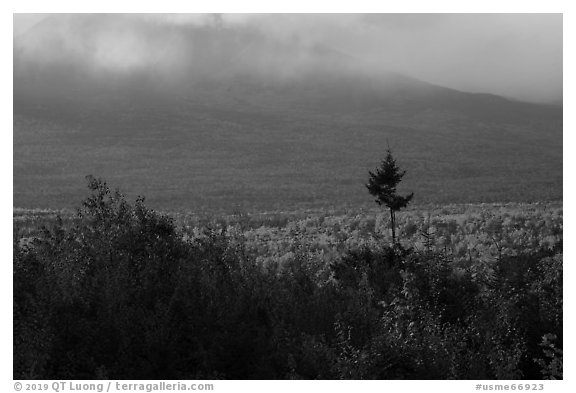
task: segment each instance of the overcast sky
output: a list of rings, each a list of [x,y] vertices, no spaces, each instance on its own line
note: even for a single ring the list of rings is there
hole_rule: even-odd
[[[267,35],[287,40],[296,38],[311,45],[323,44],[354,57],[358,62],[373,68],[397,71],[436,84],[471,92],[487,92],[530,101],[560,101],[562,96],[562,14],[271,14],[225,14],[220,18],[225,26],[250,25],[257,27]],[[180,25],[213,23],[214,16],[195,14],[157,15],[146,14],[132,17]],[[14,14],[14,34],[18,38],[46,16]],[[117,60],[108,56],[108,61],[113,62]]]

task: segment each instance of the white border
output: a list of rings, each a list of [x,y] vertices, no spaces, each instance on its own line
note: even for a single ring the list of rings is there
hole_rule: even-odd
[[[572,95],[573,79],[571,70],[576,70],[574,62],[574,9],[569,0],[525,1],[485,0],[473,2],[436,0],[388,1],[378,1],[356,0],[348,2],[306,1],[277,2],[220,0],[204,2],[166,0],[144,3],[132,1],[104,0],[89,3],[67,0],[42,1],[38,0],[13,1],[3,2],[0,25],[3,58],[2,67],[2,119],[3,127],[1,148],[2,170],[2,179],[12,187],[13,183],[12,156],[12,89],[12,62],[8,60],[12,53],[12,13],[17,12],[133,12],[237,12],[250,13],[273,12],[349,13],[362,12],[513,12],[543,12],[564,13],[564,104],[566,108],[564,126],[564,198],[565,238],[565,277],[574,278],[574,227],[575,213],[572,204],[574,200],[573,183],[570,175],[575,168],[574,137],[575,128],[572,106],[574,102]],[[218,392],[249,388],[257,392],[266,392],[273,388],[276,392],[287,392],[297,389],[316,389],[320,386],[333,392],[360,389],[367,391],[381,392],[385,389],[396,391],[410,389],[425,391],[440,389],[447,392],[464,392],[474,390],[475,381],[369,381],[365,382],[335,381],[316,382],[312,381],[250,382],[217,381]],[[2,195],[1,224],[2,276],[2,307],[0,311],[4,321],[2,325],[2,377],[3,391],[13,391],[12,372],[12,280],[11,255],[12,245],[11,226],[12,192],[6,190]],[[565,289],[564,317],[566,330],[564,351],[566,355],[565,362],[564,381],[546,383],[545,391],[576,391],[574,379],[574,341],[569,332],[573,326],[573,288],[569,284]]]

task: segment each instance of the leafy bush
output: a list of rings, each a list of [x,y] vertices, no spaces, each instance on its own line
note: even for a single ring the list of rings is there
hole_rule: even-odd
[[[104,181],[88,177],[90,194],[72,219],[54,221],[42,230],[14,232],[14,378],[21,379],[200,379],[365,379],[470,379],[562,378],[562,241],[523,252],[494,252],[489,248],[476,259],[469,252],[464,259],[448,248],[390,246],[363,229],[362,219],[351,230],[332,218],[285,223],[259,233],[245,216],[239,225],[211,220],[209,226],[194,229],[177,226],[173,220],[146,207],[142,197],[132,204],[118,191],[111,191]],[[491,230],[490,235],[502,245],[512,225],[526,226],[513,218],[481,224],[473,220],[466,223]],[[461,236],[452,220],[448,225],[432,223],[442,236]],[[351,243],[357,233],[369,233],[371,242]],[[340,240],[317,234],[329,229],[338,230]],[[254,233],[266,236],[266,243],[255,247]],[[262,257],[272,249],[281,253],[279,258]],[[22,240],[34,232],[35,240]],[[285,229],[293,235],[280,237]],[[313,232],[314,242],[306,235]]]

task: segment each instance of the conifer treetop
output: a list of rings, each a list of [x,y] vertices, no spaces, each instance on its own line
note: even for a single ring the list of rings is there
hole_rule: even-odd
[[[397,211],[406,207],[413,197],[413,193],[403,196],[397,194],[396,189],[406,172],[401,170],[397,165],[390,149],[388,147],[386,157],[382,160],[381,165],[375,172],[369,171],[370,178],[366,186],[371,195],[376,197],[375,202],[380,205],[384,205],[396,212]]]

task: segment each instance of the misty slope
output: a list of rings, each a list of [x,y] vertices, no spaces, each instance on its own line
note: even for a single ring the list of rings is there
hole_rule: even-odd
[[[49,24],[58,23],[61,29],[80,29],[59,18],[47,19],[14,41],[14,205],[22,207],[74,207],[84,194],[83,175],[97,175],[133,194],[145,194],[152,206],[168,209],[278,209],[332,205],[360,205],[372,203],[362,183],[384,155],[389,141],[400,165],[408,171],[403,186],[416,193],[415,202],[527,201],[562,198],[562,107],[515,102],[494,95],[465,93],[422,82],[399,74],[364,70],[355,65],[354,59],[325,47],[303,45],[293,40],[277,41],[253,29],[212,26],[152,26],[117,16],[101,26],[97,17],[88,16],[75,47],[53,31]],[[108,58],[116,52],[102,47],[102,31],[121,42],[146,37],[137,59],[128,59],[116,68],[99,65],[99,57]],[[46,48],[46,58],[39,60],[30,56],[31,44]],[[87,47],[94,50],[78,55],[74,50]],[[137,66],[124,69],[133,60]]]

